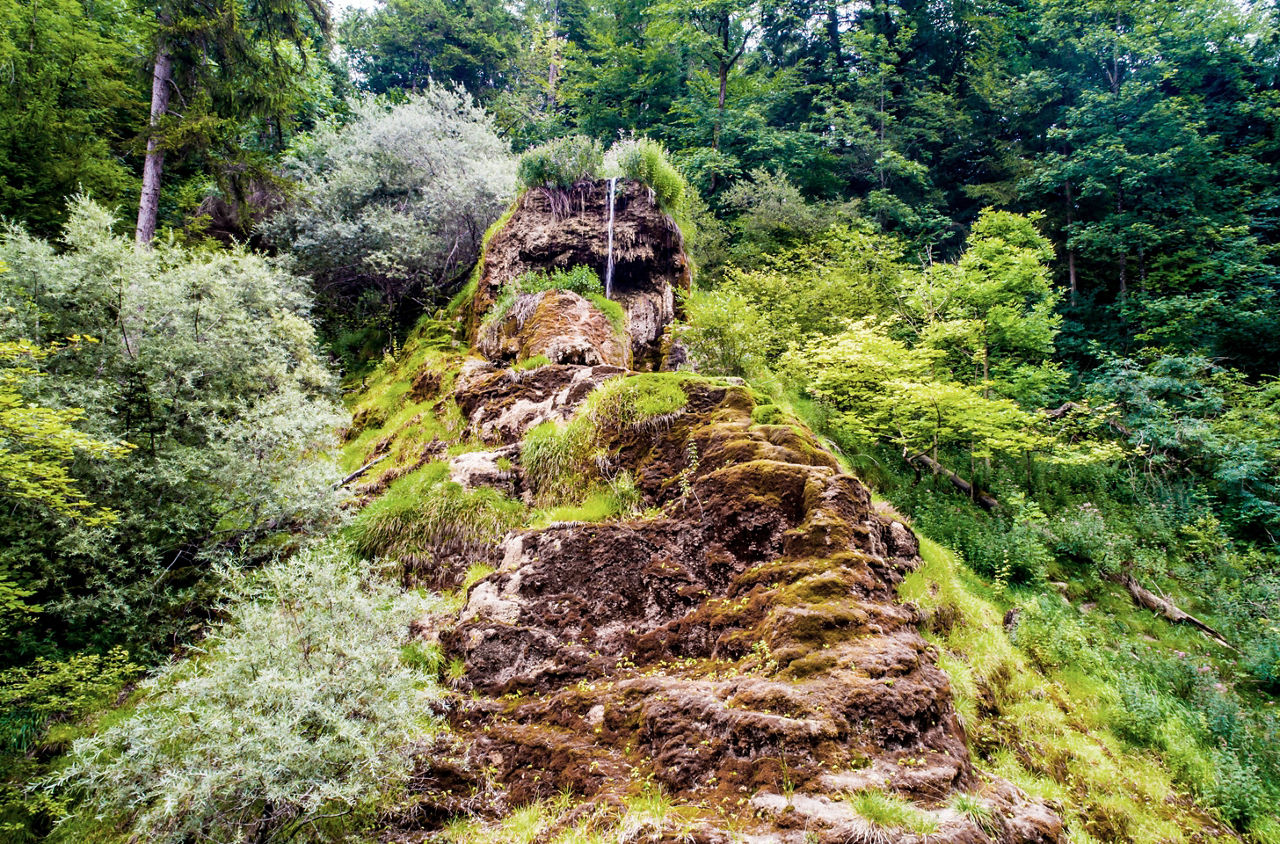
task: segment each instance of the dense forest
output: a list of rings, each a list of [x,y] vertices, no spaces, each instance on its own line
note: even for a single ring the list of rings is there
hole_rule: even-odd
[[[660,435],[719,389],[749,392],[748,423],[797,432],[873,491],[875,505],[916,532],[924,568],[893,581],[946,675],[973,763],[1053,809],[1071,842],[1280,841],[1280,21],[1280,6],[1236,0],[878,0],[761,4],[746,0],[380,0],[369,8],[329,7],[324,0],[0,0],[0,838],[13,841],[721,841],[751,830],[724,819],[659,776],[601,803],[572,788],[505,803],[474,783],[470,800],[436,800],[429,760],[466,741],[456,712],[481,689],[479,658],[451,631],[474,616],[467,595],[506,564],[491,549],[512,531],[685,516],[713,454],[692,441],[663,485],[648,487],[631,438]],[[499,335],[552,299],[605,316],[600,364],[655,372],[595,384],[580,413],[522,431],[505,453],[468,426],[469,344],[517,380],[571,362],[559,346],[502,346]],[[551,220],[608,218],[607,262],[522,272],[489,289],[489,244],[544,204]],[[1018,840],[967,792],[914,805],[851,789],[862,841],[923,840],[963,815],[996,840]],[[621,239],[615,276],[614,215],[644,200],[667,222],[619,217],[681,270],[662,277],[673,303],[647,340],[613,287],[638,284]],[[457,460],[481,452],[521,480],[524,497],[458,482]],[[762,675],[786,675],[763,637],[740,658]]]

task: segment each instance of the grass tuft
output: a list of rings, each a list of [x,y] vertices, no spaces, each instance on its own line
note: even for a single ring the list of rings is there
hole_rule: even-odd
[[[938,830],[938,822],[931,815],[902,798],[882,792],[868,790],[849,795],[847,800],[853,812],[875,827],[886,830],[899,830],[922,836],[932,834]]]
[[[364,509],[349,528],[356,551],[369,558],[385,557],[402,560],[423,555],[432,556],[462,553],[471,548],[489,546],[523,521],[525,510],[524,505],[490,488],[468,490],[447,480],[448,464],[436,462],[396,480],[383,496]]]

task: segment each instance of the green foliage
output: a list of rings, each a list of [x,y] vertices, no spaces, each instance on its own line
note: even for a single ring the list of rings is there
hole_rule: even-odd
[[[900,797],[880,791],[868,790],[854,793],[847,798],[850,807],[855,814],[877,828],[887,830],[896,830],[922,836],[926,836],[938,831],[938,822],[927,813]]]
[[[122,648],[113,648],[104,655],[82,652],[57,661],[38,657],[32,664],[0,671],[0,751],[25,753],[34,745],[51,721],[70,721],[109,704],[125,683],[137,677],[141,670]]]
[[[506,207],[514,187],[512,159],[488,115],[466,95],[442,85],[433,85],[395,105],[372,97],[355,103],[349,121],[331,121],[296,139],[284,163],[284,172],[297,185],[284,208],[260,225],[267,238],[297,259],[300,268],[312,277],[338,316],[361,306],[363,323],[380,316],[376,306],[388,308],[382,327],[394,330],[399,309],[415,298],[438,298],[479,255],[482,232]]]
[[[910,452],[936,451],[939,447],[967,447],[974,457],[985,458],[998,454],[1019,456],[1047,447],[1050,440],[1036,429],[1036,418],[1009,400],[984,396],[981,388],[942,380],[933,373],[937,356],[925,348],[911,348],[889,336],[883,325],[853,323],[842,333],[788,353],[783,360],[784,369],[813,396],[839,411],[838,423],[856,439],[869,442],[888,441]]]
[[[0,64],[7,68],[6,83],[0,90],[0,217],[24,222],[40,236],[55,236],[67,219],[66,198],[78,192],[90,192],[105,204],[136,199],[136,180],[124,155],[131,139],[146,122],[145,99],[134,79],[135,55],[144,48],[145,21],[135,8],[118,4],[86,5],[75,0],[57,0],[34,7],[18,0],[7,0],[0,4]]]
[[[576,265],[567,269],[555,269],[549,273],[535,270],[527,272],[504,285],[497,299],[483,318],[484,326],[500,323],[521,296],[555,289],[571,291],[589,300],[605,314],[617,330],[626,325],[621,306],[603,297],[603,285],[597,273],[587,265]]]
[[[61,250],[12,228],[0,240],[0,257],[10,269],[0,277],[0,307],[5,310],[4,340],[47,350],[37,382],[27,384],[48,422],[75,419],[76,436],[65,430],[58,441],[67,446],[128,442],[137,446],[115,460],[73,460],[66,475],[97,509],[112,509],[117,518],[95,524],[62,516],[33,502],[17,517],[0,522],[0,571],[33,592],[44,613],[42,623],[8,639],[7,659],[23,648],[108,646],[125,641],[135,654],[185,628],[204,596],[211,562],[231,549],[256,547],[285,528],[300,530],[335,518],[335,467],[324,455],[343,416],[333,398],[335,381],[319,355],[308,316],[310,301],[305,282],[265,258],[242,252],[191,251],[164,242],[146,251],[112,233],[113,217],[84,199],[75,205]],[[49,350],[49,339],[83,338]]]
[[[458,84],[477,97],[491,95],[504,79],[492,69],[507,65],[515,57],[519,42],[518,20],[511,10],[500,4],[452,5],[412,0],[397,0],[373,9],[354,8],[342,17],[340,26],[341,40],[348,51],[362,89],[379,94],[421,90],[433,84]]]
[[[1026,406],[1044,406],[1065,380],[1063,372],[1050,359],[1062,318],[1056,311],[1060,298],[1051,283],[1048,261],[1053,256],[1050,244],[1035,228],[1036,218],[986,208],[973,225],[964,253],[955,264],[932,265],[904,295],[910,320],[923,345],[942,352],[952,373],[963,380],[982,384],[984,391],[1011,398]]]
[[[586,265],[576,265],[566,270],[556,269],[549,273],[534,271],[523,274],[511,283],[512,287],[522,294],[534,293],[554,289],[569,290],[583,296],[603,293],[603,285],[595,271]]]
[[[547,142],[524,153],[519,162],[517,172],[518,181],[524,188],[550,188],[567,189],[582,181],[598,178],[603,171],[603,151],[599,143],[593,139],[580,135],[570,135]]]
[[[905,264],[902,242],[873,232],[864,222],[833,227],[817,240],[770,256],[757,257],[748,268],[729,268],[716,290],[691,297],[689,323],[695,335],[712,317],[718,325],[714,337],[693,340],[719,361],[711,371],[732,374],[731,349],[753,349],[764,360],[774,360],[795,343],[841,332],[847,320],[886,314],[914,271]],[[741,323],[737,339],[729,338],[726,320]],[[716,344],[728,342],[729,351],[715,353]]]
[[[941,650],[940,664],[950,675],[954,699],[973,743],[978,763],[1036,796],[1063,800],[1064,821],[1074,829],[1110,829],[1134,842],[1189,841],[1199,826],[1171,796],[1190,787],[1209,805],[1226,808],[1214,794],[1231,789],[1235,774],[1219,766],[1233,762],[1219,756],[1221,745],[1199,726],[1212,721],[1239,725],[1244,710],[1227,707],[1227,719],[1211,715],[1203,721],[1194,712],[1218,713],[1231,696],[1205,660],[1127,634],[1134,621],[1122,615],[1110,616],[1101,607],[1085,615],[1053,595],[1034,597],[1024,590],[1011,591],[1018,609],[1011,623],[1018,646],[1010,641],[1001,620],[1009,604],[999,604],[993,591],[970,574],[954,557],[929,539],[921,539],[922,567],[902,583],[899,595],[946,622],[925,635]],[[1237,743],[1251,732],[1261,739],[1270,728],[1264,719],[1241,731],[1221,733]],[[1271,770],[1265,755],[1252,757],[1253,771]],[[1163,765],[1156,765],[1149,750],[1152,741],[1161,749]],[[1194,632],[1178,642],[1195,642]]]
[[[686,299],[685,307],[688,324],[680,328],[680,338],[702,371],[708,374],[752,378],[759,381],[770,378],[769,364],[774,360],[768,355],[768,343],[774,336],[774,323],[763,315],[745,296],[728,289],[719,289],[710,292],[696,291]]]
[[[616,157],[617,165],[624,178],[644,184],[651,189],[659,207],[678,221],[685,216],[688,195],[691,189],[682,175],[671,162],[666,148],[659,142],[646,138],[635,138],[616,143],[609,153]]]
[[[82,433],[74,427],[85,417],[81,408],[56,409],[41,407],[30,399],[39,394],[34,381],[40,376],[39,362],[57,351],[57,347],[41,348],[26,340],[0,342],[0,497],[37,505],[61,516],[78,516],[87,526],[109,521],[116,515],[109,510],[95,509],[69,471],[69,466],[77,456],[93,459],[119,458],[129,451],[125,444],[101,441]]]
[[[461,553],[493,544],[510,529],[519,525],[524,516],[524,506],[489,488],[470,490],[448,480],[448,463],[434,463],[396,480],[384,495],[362,510],[349,529],[354,546],[363,556],[403,560],[424,556],[438,556]]]
[[[248,842],[274,835],[294,835],[311,828],[337,835],[341,827],[326,827],[326,820],[367,805],[404,782],[411,770],[410,743],[435,728],[429,705],[442,694],[432,678],[401,659],[408,624],[427,608],[421,599],[375,579],[341,546],[323,545],[267,566],[255,574],[232,577],[225,593],[228,618],[203,641],[200,656],[177,662],[143,685],[139,706],[121,721],[75,743],[67,763],[45,786],[82,797],[80,812],[127,820],[135,836],[157,842],[180,842],[199,837]]]
[[[536,500],[543,507],[579,502],[586,498],[604,482],[608,488],[602,501],[616,500],[619,512],[630,511],[632,502],[631,481],[620,477],[602,476],[597,457],[602,457],[610,439],[625,430],[663,424],[687,406],[689,398],[680,384],[688,375],[677,373],[638,373],[626,377],[614,378],[597,387],[581,406],[576,416],[567,424],[548,422],[527,431],[521,447],[521,463]]]

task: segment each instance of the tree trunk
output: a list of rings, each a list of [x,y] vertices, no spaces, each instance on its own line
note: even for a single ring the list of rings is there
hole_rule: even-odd
[[[721,130],[724,120],[727,96],[727,79],[729,71],[729,66],[727,62],[722,60],[719,64],[718,72],[719,82],[716,123],[713,129],[713,149],[719,152]]]
[[[171,57],[163,44],[157,49],[153,75],[150,123],[136,231],[136,241],[139,246],[147,246],[153,238],[157,224],[161,180],[165,151],[161,148],[158,130],[159,124],[168,111],[172,74]]]
[[[921,454],[910,457],[904,450],[904,456],[910,466],[917,469],[921,466],[928,468],[932,473],[942,475],[957,489],[987,510],[992,511],[999,509],[999,501],[988,493],[978,489],[976,485],[965,480],[957,474],[946,468],[935,459],[927,454]]]
[[[829,44],[833,56],[834,66],[838,69],[842,69],[844,65],[839,27],[839,12],[837,4],[829,3],[827,7],[827,32]]]
[[[1109,579],[1122,585],[1136,604],[1160,615],[1173,623],[1184,623],[1196,628],[1216,643],[1231,650],[1237,650],[1219,632],[1160,596],[1156,595],[1139,584],[1136,580],[1126,573],[1109,575]]]
[[[1067,256],[1069,280],[1069,302],[1073,308],[1077,303],[1077,295],[1078,289],[1075,257],[1075,251],[1073,247],[1068,246]],[[1074,202],[1071,183],[1068,179],[1065,184],[1066,214],[1066,222],[1067,236],[1069,239],[1074,219]]]

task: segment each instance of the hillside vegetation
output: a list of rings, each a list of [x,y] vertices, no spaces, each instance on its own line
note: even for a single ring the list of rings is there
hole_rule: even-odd
[[[761,4],[747,0],[380,1],[369,9],[332,8],[323,0],[126,3],[0,1],[0,840],[22,842],[522,841],[1280,842],[1280,252],[1280,13],[1274,5],[1213,0],[1025,0]]]

